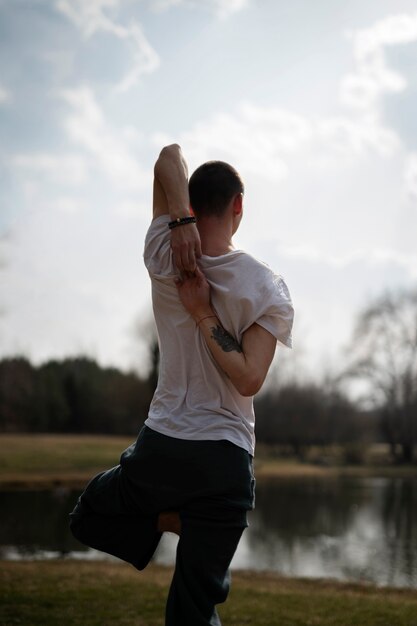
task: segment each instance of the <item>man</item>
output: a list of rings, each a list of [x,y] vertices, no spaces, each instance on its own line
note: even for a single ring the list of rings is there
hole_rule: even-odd
[[[188,182],[187,166],[179,146],[173,145],[163,149],[155,165],[153,220],[146,237],[144,259],[152,281],[152,298],[160,345],[160,366],[158,383],[145,424],[136,442],[122,454],[119,465],[95,477],[88,485],[71,516],[71,525],[74,535],[88,545],[115,555],[143,570],[151,558],[164,530],[180,533],[175,570],[166,606],[166,626],[220,626],[216,605],[225,601],[229,588],[229,566],[247,521],[246,514],[254,505],[254,479],[252,463],[254,451],[254,419],[252,398],[262,385],[275,352],[277,340],[290,347],[293,310],[289,294],[283,279],[253,257],[233,247],[232,238],[240,223],[243,211],[243,183],[234,168],[223,162],[209,162],[199,167]]]

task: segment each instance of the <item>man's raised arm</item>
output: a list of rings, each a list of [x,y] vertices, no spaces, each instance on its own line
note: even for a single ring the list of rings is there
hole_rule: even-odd
[[[179,145],[173,144],[162,149],[154,168],[154,185],[153,214],[154,218],[168,213],[172,221],[190,216],[190,205],[188,189],[188,168]],[[182,272],[194,272],[196,268],[196,258],[201,256],[201,247],[199,233],[194,223],[179,225],[171,230],[171,244],[174,262],[178,270]]]

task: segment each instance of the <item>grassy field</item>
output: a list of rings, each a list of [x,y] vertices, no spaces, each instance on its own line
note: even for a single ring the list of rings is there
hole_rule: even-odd
[[[95,473],[113,466],[118,463],[121,452],[134,441],[134,438],[93,435],[89,436],[71,435],[0,435],[0,485],[12,487],[27,486],[46,486],[64,483],[76,487],[83,485]]]
[[[163,626],[164,606],[172,569],[153,565],[139,573],[128,565],[115,563],[62,561],[52,562],[0,563],[0,625],[5,626],[115,626]],[[233,576],[232,590],[225,605],[218,607],[224,626],[417,626],[417,592],[409,590],[384,589],[383,591],[371,586],[302,579],[290,579],[271,574],[236,572]]]
[[[121,452],[134,441],[134,438],[96,435],[89,436],[77,435],[0,435],[0,488],[39,487],[46,487],[63,484],[77,488],[84,485],[91,476],[118,463]],[[311,463],[301,463],[295,460],[287,459],[271,458],[265,450],[260,447],[255,462],[255,466],[257,478],[280,477],[326,476],[343,474],[358,475],[398,476],[417,475],[417,466],[392,466],[385,464],[371,464],[360,466],[319,465]]]

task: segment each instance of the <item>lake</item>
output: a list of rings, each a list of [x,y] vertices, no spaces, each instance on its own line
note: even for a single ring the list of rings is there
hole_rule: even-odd
[[[413,478],[340,478],[308,478],[264,480],[258,482],[256,492],[256,510],[249,515],[250,526],[244,534],[232,564],[232,568],[248,568],[260,570],[271,570],[290,576],[322,577],[353,581],[367,581],[382,585],[417,587],[417,480]],[[0,491],[0,559],[75,558],[99,559],[112,557],[84,547],[73,539],[68,529],[68,513],[72,509],[80,492],[57,487],[54,491]],[[155,556],[155,561],[164,564],[174,563],[177,539],[174,535],[165,534]]]

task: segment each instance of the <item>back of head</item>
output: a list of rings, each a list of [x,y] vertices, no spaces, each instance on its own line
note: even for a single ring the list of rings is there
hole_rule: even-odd
[[[240,193],[244,193],[244,185],[237,171],[230,165],[222,161],[210,161],[203,164],[194,171],[189,181],[189,191],[191,207],[196,217],[214,216],[218,217],[222,216],[233,197]]]

